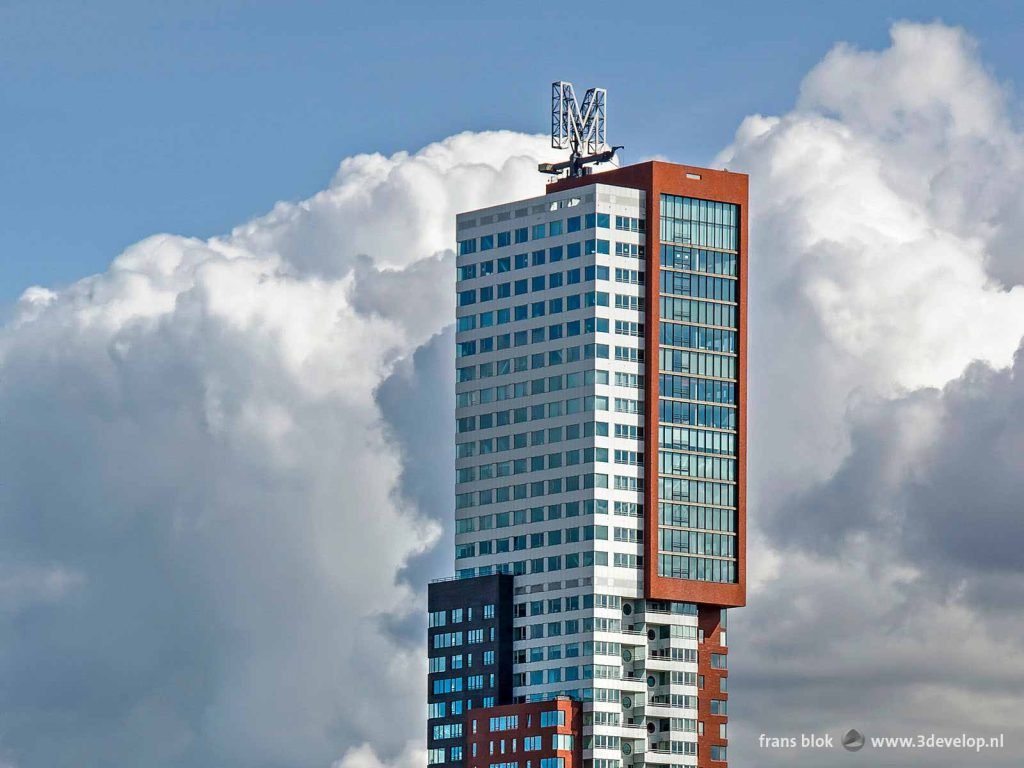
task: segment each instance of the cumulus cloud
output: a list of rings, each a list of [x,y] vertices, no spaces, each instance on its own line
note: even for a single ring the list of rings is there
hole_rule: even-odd
[[[427,757],[425,748],[422,742],[416,741],[408,744],[403,752],[390,761],[384,762],[370,744],[364,744],[348,750],[342,759],[335,762],[331,768],[414,768],[425,765]]]
[[[776,492],[788,492],[806,476],[828,477],[849,445],[840,418],[855,393],[892,394],[924,386],[942,386],[975,360],[1006,366],[1024,333],[1024,287],[1002,285],[988,269],[1001,219],[951,216],[1016,184],[1015,162],[1000,164],[1001,155],[1014,155],[1021,136],[1010,133],[1000,91],[985,73],[964,33],[938,25],[923,26],[901,23],[894,26],[892,47],[878,54],[838,45],[805,79],[797,109],[781,117],[750,117],[740,127],[735,142],[720,155],[719,162],[752,174],[751,346],[753,376],[751,415],[755,433],[786,444],[790,450],[767,455],[782,460],[764,468]],[[777,403],[800,402],[800,420]],[[955,161],[973,169],[963,178],[949,167]],[[938,56],[943,67],[929,65]]]
[[[751,174],[751,499],[753,588],[749,607],[733,616],[732,757],[739,762],[767,766],[820,765],[822,756],[811,751],[770,753],[756,747],[758,733],[842,732],[853,726],[874,734],[1007,733],[1008,743],[1020,744],[1021,726],[1005,714],[1020,709],[1024,666],[1021,621],[991,608],[1013,604],[1024,559],[1011,543],[1019,529],[1019,374],[1010,370],[1024,330],[1020,248],[1007,249],[1007,232],[1018,226],[1021,136],[1011,123],[1006,94],[982,64],[966,33],[943,26],[897,23],[888,49],[876,52],[839,44],[804,80],[796,109],[786,115],[748,117],[718,161]],[[1023,756],[1018,746],[998,754],[882,754],[882,765],[1016,765]]]
[[[402,464],[403,451],[419,459],[426,447],[406,432],[425,425],[408,406],[451,402],[450,335],[437,337],[452,316],[454,211],[541,191],[535,165],[546,149],[537,137],[494,133],[457,136],[413,154],[355,157],[343,162],[330,188],[305,201],[278,205],[271,213],[210,242],[162,234],[140,242],[115,259],[108,270],[59,291],[29,288],[0,337],[0,509],[0,650],[2,747],[17,766],[106,765],[324,766],[358,744],[371,743],[384,760],[403,754],[407,739],[422,736],[425,673],[419,600],[404,572],[434,546],[452,500],[429,491]],[[430,387],[405,384],[422,367],[444,371]],[[448,451],[448,420],[431,424],[430,439]]]

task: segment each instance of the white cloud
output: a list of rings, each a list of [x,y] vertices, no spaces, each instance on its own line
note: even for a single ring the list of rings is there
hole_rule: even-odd
[[[764,504],[810,480],[829,476],[848,448],[841,417],[853,398],[873,394],[888,396],[923,386],[939,386],[959,375],[974,359],[1006,367],[1024,332],[1024,285],[1007,289],[991,277],[992,242],[1005,222],[994,208],[982,216],[950,217],[949,210],[964,211],[1016,184],[1020,136],[1010,131],[1000,90],[985,73],[963,33],[940,25],[894,25],[892,46],[879,54],[838,46],[805,79],[798,108],[782,117],[748,117],[718,162],[751,173],[751,263],[752,437],[788,445],[788,450],[754,454],[754,468],[772,481]],[[782,403],[800,404],[798,418]]]
[[[369,743],[348,750],[343,758],[333,763],[332,768],[418,768],[426,764],[427,757],[424,741],[418,740],[409,743],[406,747],[394,760],[384,762]]]
[[[452,312],[454,211],[543,190],[535,165],[545,148],[538,138],[497,133],[457,136],[412,155],[357,157],[344,161],[331,187],[306,201],[278,205],[272,213],[207,242],[165,234],[132,245],[104,271],[57,292],[35,287],[25,292],[12,321],[0,331],[0,477],[0,560],[21,563],[0,573],[0,629],[4,746],[19,765],[95,764],[324,766],[347,748],[367,741],[389,759],[422,734],[425,663],[420,642],[410,645],[390,625],[408,615],[420,627],[421,609],[398,572],[435,542],[446,509],[421,510],[402,493],[399,445],[377,403],[377,391],[403,361],[448,323]]]
[[[770,753],[757,748],[758,733],[842,732],[854,726],[874,735],[1005,732],[1017,744],[1021,727],[1004,714],[1018,706],[1024,663],[1019,622],[990,608],[1008,595],[987,574],[997,553],[1002,583],[1024,560],[993,539],[1020,528],[1007,495],[1017,484],[1007,445],[1020,440],[1007,373],[978,376],[975,360],[1001,370],[1011,365],[1024,331],[1024,293],[1019,245],[1007,249],[1007,232],[1017,228],[1022,137],[1012,128],[1005,94],[981,64],[967,35],[944,26],[898,23],[892,29],[892,46],[877,53],[839,45],[805,78],[797,108],[783,117],[748,117],[719,162],[751,174],[751,503],[753,583],[749,606],[732,618],[733,670],[730,756],[739,763],[787,766],[822,764],[816,752]],[[1016,746],[997,754],[891,755],[892,765],[1018,765],[1022,754]]]

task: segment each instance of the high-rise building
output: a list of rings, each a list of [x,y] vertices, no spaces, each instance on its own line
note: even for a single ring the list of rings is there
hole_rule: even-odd
[[[726,610],[745,603],[745,414],[747,176],[655,161],[552,181],[543,195],[458,215],[455,518],[455,580],[432,584],[428,739],[431,765],[501,768],[636,768],[643,766],[724,766],[727,758],[727,673]],[[470,605],[511,626],[511,644],[500,642],[501,629],[470,635],[465,612]],[[510,669],[511,689],[477,687],[499,678]],[[499,597],[495,573],[512,582]]]

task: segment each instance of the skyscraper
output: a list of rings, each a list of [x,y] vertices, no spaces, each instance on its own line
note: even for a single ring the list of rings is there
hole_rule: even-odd
[[[743,174],[655,162],[555,179],[539,196],[458,215],[455,516],[455,579],[430,585],[429,764],[497,768],[636,768],[643,765],[724,766],[727,758],[727,610],[745,603],[745,414],[747,182]]]

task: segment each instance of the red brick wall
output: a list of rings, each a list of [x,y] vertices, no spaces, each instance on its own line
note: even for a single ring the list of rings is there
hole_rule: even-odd
[[[466,752],[464,758],[467,768],[486,768],[493,763],[518,762],[521,768],[525,768],[527,760],[531,761],[531,768],[539,768],[541,758],[562,757],[564,761],[564,768],[582,768],[582,708],[580,702],[566,698],[551,701],[508,705],[470,710],[466,716],[465,730],[466,738]],[[510,715],[518,715],[518,728],[490,733],[490,718]],[[565,712],[565,725],[541,728],[541,713],[558,709]],[[552,748],[552,734],[567,734],[573,736],[573,747],[572,751],[556,750]],[[541,735],[541,750],[524,752],[524,738]],[[501,753],[500,746],[501,740],[505,740],[505,752]],[[494,754],[490,749],[492,741],[494,745]],[[475,746],[477,755],[472,754]]]
[[[727,648],[722,645],[721,609],[700,606],[698,620],[698,629],[704,634],[698,650],[698,675],[703,676],[704,686],[698,690],[698,721],[704,723],[704,733],[698,735],[698,768],[710,768],[724,766],[722,762],[710,762],[711,745],[727,746],[727,740],[720,737],[720,725],[727,723],[727,716],[711,714],[711,699],[728,700],[728,694],[720,691],[720,679],[727,676],[727,670],[711,668],[711,654],[727,654]]]

